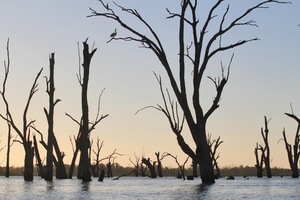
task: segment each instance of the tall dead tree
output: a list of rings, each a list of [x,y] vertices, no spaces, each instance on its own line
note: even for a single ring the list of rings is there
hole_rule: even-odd
[[[17,141],[22,144],[25,152],[24,165],[24,180],[28,181],[32,181],[33,179],[33,166],[34,150],[31,138],[30,131],[30,125],[36,120],[32,120],[28,121],[27,119],[27,115],[30,104],[32,99],[34,95],[38,90],[38,84],[37,82],[41,74],[43,69],[41,69],[38,73],[35,78],[32,86],[30,90],[26,105],[25,106],[23,113],[23,123],[22,128],[19,128],[15,123],[15,121],[10,110],[10,107],[8,101],[6,97],[6,85],[8,78],[10,67],[10,62],[8,61],[8,63],[4,62],[4,67],[5,69],[3,85],[2,90],[0,93],[5,105],[6,110],[6,114],[4,115],[0,114],[0,117],[10,124],[13,129],[18,135],[20,139],[20,140]],[[8,39],[7,46],[7,54],[8,60],[10,60],[9,55],[9,41]]]
[[[261,134],[263,138],[264,143],[264,147],[260,147],[264,149],[262,155],[263,155],[263,159],[265,166],[267,174],[267,177],[270,178],[272,177],[271,169],[270,164],[270,149],[268,139],[269,132],[268,125],[269,119],[268,121],[266,116],[264,116],[264,120],[265,128],[261,128]]]
[[[80,161],[81,170],[80,170],[82,181],[86,182],[87,181],[91,181],[90,166],[89,158],[88,153],[88,149],[90,148],[89,125],[89,115],[88,98],[87,94],[88,90],[89,75],[90,71],[90,66],[91,60],[93,56],[97,49],[93,49],[90,53],[89,50],[89,46],[87,43],[87,39],[83,44],[84,48],[83,49],[83,57],[84,61],[82,65],[83,69],[83,78],[81,84],[82,90],[81,97],[82,111],[82,115],[81,134],[79,140],[80,146],[79,148],[81,153],[80,154]]]
[[[91,60],[93,56],[97,49],[93,49],[90,53],[89,46],[86,39],[83,43],[83,62],[82,66],[83,70],[83,78],[81,75],[80,64],[79,67],[79,74],[77,75],[79,83],[82,89],[81,93],[82,115],[80,122],[76,120],[67,113],[65,114],[69,117],[79,125],[79,130],[76,141],[76,149],[72,161],[75,164],[77,153],[80,149],[80,154],[79,167],[78,171],[77,178],[82,179],[82,181],[87,182],[91,181],[90,162],[89,150],[90,148],[90,133],[102,119],[107,118],[108,114],[100,116],[100,101],[103,90],[99,97],[98,104],[98,109],[95,121],[90,123],[89,119],[89,115],[88,96],[87,97],[90,68]],[[73,172],[68,174],[70,179],[72,176]],[[80,61],[80,52],[79,54],[79,63]],[[70,171],[71,172],[71,168]]]
[[[220,15],[220,11],[223,7],[224,0],[216,0],[208,11],[207,17],[199,19],[201,14],[205,12],[202,8],[198,0],[182,0],[180,4],[181,8],[180,13],[174,13],[167,9],[168,15],[168,19],[178,18],[179,28],[178,36],[179,38],[179,70],[175,67],[171,66],[164,47],[160,38],[153,28],[142,16],[136,9],[129,9],[119,5],[113,1],[114,9],[102,0],[98,0],[104,9],[100,12],[90,8],[92,14],[88,17],[98,16],[107,18],[114,21],[133,35],[125,37],[112,37],[110,41],[118,40],[138,42],[144,47],[151,50],[155,54],[165,70],[167,74],[172,88],[184,114],[189,129],[196,146],[196,151],[190,151],[190,147],[185,142],[183,137],[178,141],[179,145],[184,152],[194,159],[196,153],[196,159],[200,166],[201,178],[203,183],[214,183],[214,174],[211,155],[206,136],[206,124],[209,118],[218,107],[224,87],[228,81],[229,75],[229,70],[231,63],[231,58],[228,68],[228,73],[224,73],[224,68],[222,65],[222,74],[220,78],[211,78],[216,90],[216,95],[210,106],[205,113],[203,106],[200,102],[201,96],[200,87],[207,68],[208,68],[211,60],[219,54],[226,51],[243,45],[249,42],[258,40],[258,38],[247,39],[243,40],[238,39],[229,44],[223,42],[222,38],[227,37],[232,29],[243,26],[257,26],[255,21],[246,19],[250,14],[257,9],[266,8],[271,3],[288,3],[283,1],[271,0],[262,1],[251,7],[235,18],[228,16],[230,5]],[[127,23],[116,10],[136,18],[141,24],[130,25],[131,20]],[[186,74],[192,72],[193,77],[192,86],[188,85]],[[145,27],[147,33],[142,32],[141,26]],[[189,94],[187,88],[192,88],[192,94]],[[191,34],[189,37],[185,33]],[[191,64],[193,68],[188,68]]]
[[[289,163],[292,171],[292,177],[294,178],[298,178],[299,176],[298,164],[299,160],[300,152],[300,120],[296,115],[288,113],[284,113],[289,117],[290,117],[295,120],[298,124],[296,132],[293,147],[292,145],[288,143],[286,136],[285,129],[283,129],[283,137],[285,144],[286,149]]]
[[[46,77],[46,83],[47,89],[46,91],[49,97],[49,107],[48,112],[45,107],[44,110],[47,119],[48,125],[48,139],[47,150],[46,169],[45,180],[50,181],[54,180],[53,179],[53,153],[54,133],[54,129],[53,131],[54,125],[54,108],[56,104],[61,100],[59,99],[58,99],[54,101],[54,93],[55,89],[54,82],[54,63],[55,65],[54,53],[52,53],[49,58],[50,66],[49,64],[49,69],[50,73],[49,74],[49,78]],[[61,169],[56,169],[59,170]]]

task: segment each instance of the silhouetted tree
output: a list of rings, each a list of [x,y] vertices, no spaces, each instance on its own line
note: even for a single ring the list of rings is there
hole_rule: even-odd
[[[272,177],[271,169],[270,164],[270,149],[268,140],[268,136],[269,132],[268,125],[269,119],[268,121],[266,116],[264,116],[264,119],[265,129],[261,128],[261,134],[263,138],[264,143],[264,147],[260,147],[264,149],[264,151],[262,151],[263,161],[264,162],[267,174],[267,177],[270,178]]]
[[[44,110],[47,119],[48,125],[48,142],[47,147],[46,168],[46,173],[45,180],[50,181],[54,180],[53,179],[53,142],[54,132],[53,128],[54,124],[54,108],[56,104],[61,100],[59,99],[58,98],[55,102],[54,99],[54,93],[55,89],[54,82],[54,63],[55,65],[54,53],[52,53],[49,58],[50,65],[49,66],[50,71],[49,76],[49,78],[46,77],[46,83],[47,89],[46,91],[49,97],[49,107],[48,112],[45,107]]]
[[[168,156],[172,157],[175,161],[178,166],[179,170],[180,168],[181,175],[183,180],[185,180],[185,165],[187,162],[189,158],[188,156],[187,158],[183,164],[181,165],[178,160],[177,157],[178,156],[175,156],[169,153],[166,152],[162,154],[161,159],[162,159]]]
[[[41,160],[39,151],[38,146],[36,139],[36,137],[37,136],[33,135],[34,146],[36,161],[37,159],[37,164],[38,174],[41,178],[45,178],[45,172],[44,167]]]
[[[220,140],[220,135],[217,139],[213,140],[211,139],[211,135],[209,135],[208,138],[208,143],[210,148],[211,156],[213,161],[213,165],[215,168],[217,177],[220,178],[221,176],[217,160],[219,159],[220,155],[220,153],[217,154],[217,150],[219,146],[224,142]]]
[[[100,116],[100,100],[103,90],[99,98],[98,105],[98,111],[94,122],[89,122],[89,111],[87,94],[89,78],[90,66],[91,60],[93,56],[97,49],[93,49],[90,53],[89,50],[89,46],[86,39],[83,43],[83,58],[84,60],[82,65],[83,69],[83,77],[81,77],[81,71],[79,65],[79,74],[77,75],[79,83],[82,89],[81,93],[82,115],[80,122],[76,120],[70,115],[66,113],[67,116],[77,123],[80,127],[75,143],[76,149],[72,160],[72,164],[75,163],[76,157],[79,150],[80,150],[80,157],[77,178],[78,178],[85,182],[91,181],[90,162],[89,149],[91,148],[90,141],[90,133],[100,121],[108,116],[108,114]],[[73,173],[70,168],[69,178],[71,178]],[[79,63],[80,61],[80,53],[79,55]]]
[[[8,132],[7,139],[7,144],[6,161],[6,167],[5,176],[8,177],[10,176],[10,149],[13,144],[15,140],[12,141],[11,140],[13,136],[12,137],[11,130],[11,126],[9,122],[7,121],[6,120],[7,124],[7,128]],[[7,55],[7,62],[3,62],[6,64],[4,64],[8,71],[10,66],[10,61],[9,44],[9,38],[7,41],[6,51]],[[2,87],[3,94],[4,96],[5,91],[6,79],[3,83],[3,89]],[[15,139],[18,137],[16,135]]]
[[[200,87],[206,70],[209,66],[210,60],[220,53],[237,47],[245,44],[249,42],[258,40],[258,38],[239,40],[230,44],[224,44],[222,38],[228,35],[230,31],[236,27],[247,26],[257,26],[255,21],[251,20],[247,20],[248,15],[257,9],[266,8],[269,3],[288,3],[283,1],[271,0],[262,1],[247,10],[235,18],[230,17],[228,21],[229,6],[217,19],[218,13],[223,5],[224,0],[219,0],[214,3],[210,9],[206,18],[199,20],[198,13],[204,14],[199,11],[199,0],[182,0],[180,4],[181,8],[181,13],[174,13],[167,9],[169,15],[168,19],[179,18],[179,69],[172,71],[173,67],[170,64],[162,42],[158,35],[152,27],[142,16],[137,10],[123,7],[114,2],[116,8],[134,17],[149,31],[148,34],[142,32],[139,25],[132,26],[124,21],[116,11],[110,7],[108,3],[104,3],[103,0],[99,0],[104,9],[102,13],[90,8],[92,14],[88,17],[97,16],[104,17],[115,21],[122,27],[131,33],[133,36],[123,37],[113,37],[108,41],[118,40],[138,42],[144,47],[151,50],[157,57],[166,71],[172,88],[184,114],[188,126],[196,147],[196,152],[192,151],[181,135],[176,135],[178,143],[182,150],[194,160],[198,160],[200,166],[201,178],[203,183],[214,183],[214,174],[211,155],[206,136],[206,123],[213,112],[218,108],[224,86],[226,85],[229,75],[229,70],[231,63],[232,57],[228,67],[228,72],[224,74],[224,68],[222,65],[222,76],[217,79],[210,78],[215,86],[216,91],[216,95],[210,107],[209,107],[205,113],[203,107],[200,103]],[[188,95],[187,88],[192,88],[187,85],[186,76],[188,62],[192,63],[193,86],[192,95]],[[185,33],[192,33],[189,38]],[[211,29],[213,25],[215,30]],[[191,42],[185,40],[193,40]],[[180,73],[175,75],[177,71]],[[211,34],[208,34],[208,29]],[[186,43],[190,44],[187,47]]]
[[[140,161],[140,157],[139,157],[135,155],[134,154],[135,158],[135,162],[132,161],[130,157],[129,160],[134,166],[135,172],[135,176],[138,177],[139,175],[139,169]]]
[[[158,153],[155,152],[156,157],[157,159],[157,172],[159,177],[163,177],[162,169],[162,165],[160,157],[160,152],[156,152]]]
[[[107,177],[113,177],[112,169],[112,165],[113,167],[115,163],[115,159],[118,157],[116,156],[122,156],[124,155],[119,153],[118,154],[117,149],[116,149],[106,158],[103,159],[108,159],[108,163],[106,164],[107,170]]]
[[[88,99],[87,95],[89,78],[90,68],[90,63],[93,56],[97,49],[93,49],[90,53],[89,50],[89,46],[87,43],[87,39],[83,44],[84,48],[83,49],[83,57],[84,61],[82,65],[83,69],[83,78],[81,82],[80,82],[82,89],[81,97],[82,109],[82,115],[81,134],[79,139],[80,159],[80,168],[79,173],[81,178],[84,182],[89,181],[91,181],[90,166],[89,158],[88,153],[88,149],[90,148],[89,133],[89,114]]]
[[[100,167],[99,169],[100,159],[100,153],[104,143],[104,142],[103,140],[100,144],[100,140],[97,136],[97,140],[96,144],[97,148],[96,152],[94,149],[93,152],[94,153],[96,158],[94,159],[95,163],[94,165],[93,176],[95,177],[99,177],[100,173]]]
[[[30,90],[26,105],[25,106],[23,113],[23,125],[21,129],[16,125],[13,117],[11,113],[10,108],[8,101],[6,97],[6,85],[9,73],[10,68],[9,47],[9,40],[7,43],[7,49],[8,63],[4,62],[4,66],[5,70],[2,91],[0,92],[5,105],[6,110],[6,114],[4,115],[0,114],[1,118],[8,122],[21,139],[16,141],[22,144],[25,152],[24,167],[24,180],[28,181],[32,181],[33,179],[33,165],[34,149],[30,135],[30,125],[36,120],[31,120],[28,122],[27,118],[27,114],[29,107],[29,106],[34,95],[38,90],[38,85],[37,81],[41,74],[43,69],[40,70],[36,76],[34,80],[34,82]]]
[[[153,178],[157,178],[155,167],[155,160],[152,165],[152,162],[151,164],[150,158],[146,159],[147,158],[142,158],[142,163],[146,165],[148,168],[150,172],[150,177]]]
[[[285,144],[286,149],[289,162],[291,170],[292,170],[292,177],[294,178],[298,178],[299,176],[298,164],[299,160],[300,152],[300,120],[296,115],[288,113],[284,113],[289,117],[290,117],[295,120],[298,124],[296,132],[293,147],[292,145],[288,143],[286,136],[285,129],[283,129],[283,137]]]
[[[256,164],[255,166],[257,170],[257,177],[260,178],[264,175],[262,175],[263,172],[264,152],[265,151],[263,147],[261,145],[259,146],[257,142],[256,147],[254,150],[254,152],[256,160]],[[261,156],[259,158],[259,151],[261,151],[261,155],[260,153]]]

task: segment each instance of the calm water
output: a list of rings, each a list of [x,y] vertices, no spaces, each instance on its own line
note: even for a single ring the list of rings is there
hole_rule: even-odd
[[[104,182],[99,182],[95,179],[89,183],[83,183],[79,180],[75,179],[59,180],[55,180],[52,182],[47,182],[37,177],[31,182],[26,182],[20,177],[9,177],[11,178],[0,177],[0,199],[90,199],[112,199],[116,200],[121,199],[165,199],[163,200],[172,199],[273,199],[300,199],[300,179],[294,179],[286,177],[282,178],[276,177],[269,179],[265,178],[259,179],[255,177],[251,177],[247,180],[239,176],[234,180],[228,180],[222,179],[216,180],[215,184],[205,187],[200,185],[200,179],[189,181],[180,180],[172,177],[152,179],[148,178],[124,177],[120,178],[120,180],[104,179]]]

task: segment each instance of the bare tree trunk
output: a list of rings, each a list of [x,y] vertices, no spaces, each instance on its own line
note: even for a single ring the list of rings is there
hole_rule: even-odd
[[[256,144],[256,147],[254,151],[255,156],[256,160],[256,164],[255,166],[257,170],[257,177],[259,178],[263,177],[263,161],[264,155],[263,157],[264,151],[264,149],[263,148],[258,146],[258,144]],[[261,151],[261,156],[259,160],[259,155],[258,151]]]
[[[32,142],[30,141],[25,143],[25,152],[24,169],[24,180],[27,181],[32,181],[33,179],[33,164],[34,152],[34,148],[32,146]]]
[[[162,168],[162,166],[160,158],[160,152],[156,152],[158,153],[155,153],[157,160],[158,165],[157,163],[157,169],[158,175],[159,177],[163,177]]]
[[[264,152],[263,154],[264,158],[263,158],[266,169],[268,179],[269,178],[273,177],[272,176],[270,164],[270,149],[268,139],[269,130],[268,127],[268,121],[266,116],[264,116],[265,129],[264,131],[262,127],[261,130],[261,134],[263,138],[264,142]]]
[[[150,158],[147,159],[143,158],[142,158],[142,163],[143,163],[149,168],[150,172],[150,177],[153,178],[157,178],[156,172],[155,169],[155,162],[152,164],[151,165]]]
[[[47,150],[46,167],[46,171],[45,180],[48,181],[52,181],[53,179],[53,139],[54,133],[53,129],[54,117],[54,89],[55,91],[54,84],[54,65],[55,61],[54,57],[54,53],[53,52],[50,56],[49,60],[50,64],[49,67],[50,71],[49,80],[46,77],[47,91],[49,98],[49,111],[48,111],[44,108],[48,124],[48,139]]]
[[[198,177],[198,162],[194,160],[192,162],[193,176],[194,177]]]
[[[7,121],[8,129],[8,135],[7,144],[6,163],[6,167],[5,176],[8,177],[10,176],[10,165],[9,160],[10,162],[9,158],[10,160],[10,148],[12,144],[11,143],[11,137],[12,139],[11,132],[11,126]]]
[[[71,179],[73,175],[75,166],[76,159],[79,151],[80,150],[76,148],[75,152],[74,152],[70,167],[69,172],[69,178]]]
[[[197,148],[196,149],[196,154],[198,158],[199,162],[200,170],[200,175],[203,183],[214,183],[214,172],[212,163],[212,159],[210,151],[210,148],[207,141],[206,136],[205,126],[204,123],[201,127],[200,132],[199,134],[197,130],[197,134],[194,134],[199,136],[198,142],[196,139]],[[194,137],[194,139],[195,141],[196,137]],[[203,133],[201,133],[202,132],[203,130]]]
[[[289,144],[286,137],[285,129],[283,129],[283,135],[286,149],[290,166],[290,167],[292,171],[292,177],[294,178],[298,178],[299,176],[299,172],[298,165],[300,154],[300,119],[296,116],[294,114],[284,113],[288,116],[294,119],[298,124],[296,132],[294,141],[294,145]]]
[[[112,169],[112,165],[111,162],[108,162],[106,166],[107,168],[107,177],[113,177]]]
[[[37,160],[38,165],[37,163],[38,167],[37,166],[38,170],[38,174],[42,177],[40,178],[45,178],[45,172],[43,164],[42,164],[38,148],[38,145],[36,140],[36,136],[34,134],[33,138],[34,144],[35,155]]]
[[[89,46],[87,43],[87,39],[83,44],[84,48],[83,51],[83,55],[84,61],[82,65],[83,67],[83,80],[81,85],[82,87],[81,101],[82,105],[82,124],[81,128],[80,145],[80,152],[81,150],[80,159],[80,163],[81,169],[79,172],[79,177],[85,182],[91,181],[90,165],[88,153],[88,149],[90,148],[89,133],[89,111],[87,94],[88,88],[89,76],[90,68],[90,64],[92,57],[96,51],[98,49],[93,49],[91,53],[89,51]]]

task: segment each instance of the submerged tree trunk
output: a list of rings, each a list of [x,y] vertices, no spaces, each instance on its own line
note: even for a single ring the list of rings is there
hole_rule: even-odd
[[[259,178],[263,177],[263,162],[264,154],[264,150],[261,146],[259,147],[257,143],[254,152],[256,160],[256,165],[255,165],[257,172],[257,177]],[[257,152],[261,151],[261,155],[259,159],[259,153]]]
[[[32,142],[30,141],[28,142],[26,142],[25,152],[24,169],[24,180],[27,181],[32,181],[33,179],[33,164],[34,152],[34,148],[32,146]]]
[[[294,119],[298,123],[294,141],[294,144],[292,145],[288,143],[286,136],[285,129],[283,129],[283,137],[287,153],[288,159],[292,173],[292,178],[299,178],[299,172],[298,165],[300,154],[300,119],[296,116],[294,114],[286,113],[284,113],[288,116]]]
[[[50,64],[49,66],[50,72],[49,79],[50,80],[46,79],[47,88],[46,92],[47,91],[49,98],[49,109],[48,111],[44,108],[48,124],[48,141],[47,148],[46,167],[46,171],[45,180],[50,181],[54,180],[53,179],[53,141],[54,133],[53,129],[54,117],[54,89],[55,91],[54,84],[54,64],[55,62],[54,57],[54,53],[52,53],[49,59]]]
[[[9,161],[10,157],[10,153],[11,141],[11,126],[7,121],[8,129],[8,135],[7,146],[6,161],[6,166],[5,177],[9,177],[10,175],[10,161],[9,163],[10,159]]]
[[[215,182],[214,177],[214,171],[213,167],[211,154],[209,145],[208,144],[206,136],[205,125],[202,126],[204,126],[202,131],[201,132],[203,131],[205,133],[198,134],[200,133],[197,133],[199,137],[198,136],[199,139],[200,140],[196,141],[196,155],[199,160],[200,171],[200,175],[203,183],[213,183]],[[195,136],[194,139],[195,141]]]
[[[156,152],[158,153],[155,153],[157,160],[157,169],[158,175],[159,177],[163,177],[162,168],[162,166],[160,158],[160,152]]]
[[[35,156],[37,161],[38,167],[37,165],[38,169],[38,173],[41,178],[45,178],[45,172],[43,164],[42,164],[39,152],[37,143],[35,134],[33,137],[34,144]]]
[[[193,177],[197,178],[195,177],[198,177],[198,162],[194,160],[192,162],[193,176]]]
[[[155,164],[151,164],[150,159],[149,157],[148,159],[142,158],[142,163],[143,163],[149,168],[150,172],[150,177],[153,178],[157,178],[155,167]]]

